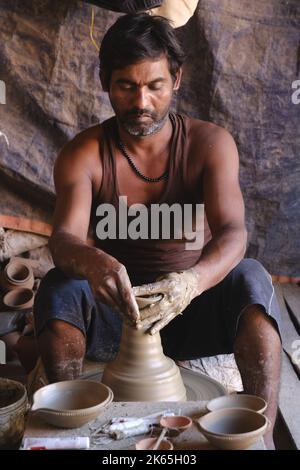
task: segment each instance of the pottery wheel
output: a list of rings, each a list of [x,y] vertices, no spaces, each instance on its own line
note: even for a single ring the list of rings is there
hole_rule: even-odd
[[[201,373],[195,372],[187,368],[179,367],[180,371],[184,384],[186,388],[187,396],[187,401],[205,401],[210,400],[217,397],[222,396],[227,394],[225,387],[220,383],[214,379],[206,375]]]

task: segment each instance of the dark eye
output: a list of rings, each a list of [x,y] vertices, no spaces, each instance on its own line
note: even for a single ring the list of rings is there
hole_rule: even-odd
[[[133,85],[132,85],[128,83],[129,84],[125,83],[123,83],[119,85],[122,90],[129,90],[133,89]]]
[[[155,84],[151,84],[150,83],[149,88],[152,90],[156,91],[161,89],[162,88],[162,84],[160,83],[153,83]]]

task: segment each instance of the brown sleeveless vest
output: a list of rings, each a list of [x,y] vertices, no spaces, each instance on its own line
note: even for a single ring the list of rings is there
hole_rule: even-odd
[[[112,256],[125,265],[132,284],[137,285],[148,282],[153,282],[157,277],[167,273],[187,269],[196,264],[200,257],[203,247],[193,250],[186,250],[185,245],[186,239],[160,239],[156,240],[146,239],[112,239],[100,240],[96,235],[96,225],[99,220],[96,215],[96,207],[103,202],[113,204],[117,212],[119,205],[119,194],[116,171],[116,167],[112,143],[117,141],[117,119],[113,117],[102,123],[102,136],[100,144],[100,155],[102,162],[103,173],[101,187],[92,207],[91,220],[94,233],[95,245]],[[168,181],[158,204],[166,203],[170,205],[177,203],[181,205],[202,203],[201,188],[197,181],[197,187],[193,187],[188,177],[188,138],[191,119],[181,115],[169,113],[173,128]],[[204,247],[211,237],[210,231],[205,216],[204,235]],[[149,212],[151,207],[147,206]]]

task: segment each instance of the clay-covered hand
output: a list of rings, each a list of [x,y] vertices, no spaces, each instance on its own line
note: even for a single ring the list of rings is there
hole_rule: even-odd
[[[181,314],[194,298],[202,293],[199,288],[199,274],[192,268],[181,272],[174,272],[159,278],[156,282],[139,286],[133,287],[134,296],[147,296],[155,294],[162,294],[163,296],[161,300],[140,310],[140,319],[136,324],[137,329],[150,328],[149,332],[152,336],[163,328],[173,319],[179,314]]]
[[[115,258],[105,253],[99,254],[97,253],[93,261],[93,266],[89,269],[88,276],[88,281],[95,296],[102,302],[118,311],[134,325],[139,318],[139,311],[137,303],[134,296],[130,280],[125,267]]]

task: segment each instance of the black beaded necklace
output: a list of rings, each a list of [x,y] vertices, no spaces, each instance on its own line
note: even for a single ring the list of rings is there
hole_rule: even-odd
[[[168,178],[168,170],[164,172],[161,176],[153,178],[147,176],[142,174],[141,172],[136,166],[132,159],[129,155],[123,143],[119,140],[119,147],[122,153],[126,158],[129,164],[135,173],[141,178],[145,181],[151,183],[159,182],[160,181]]]

